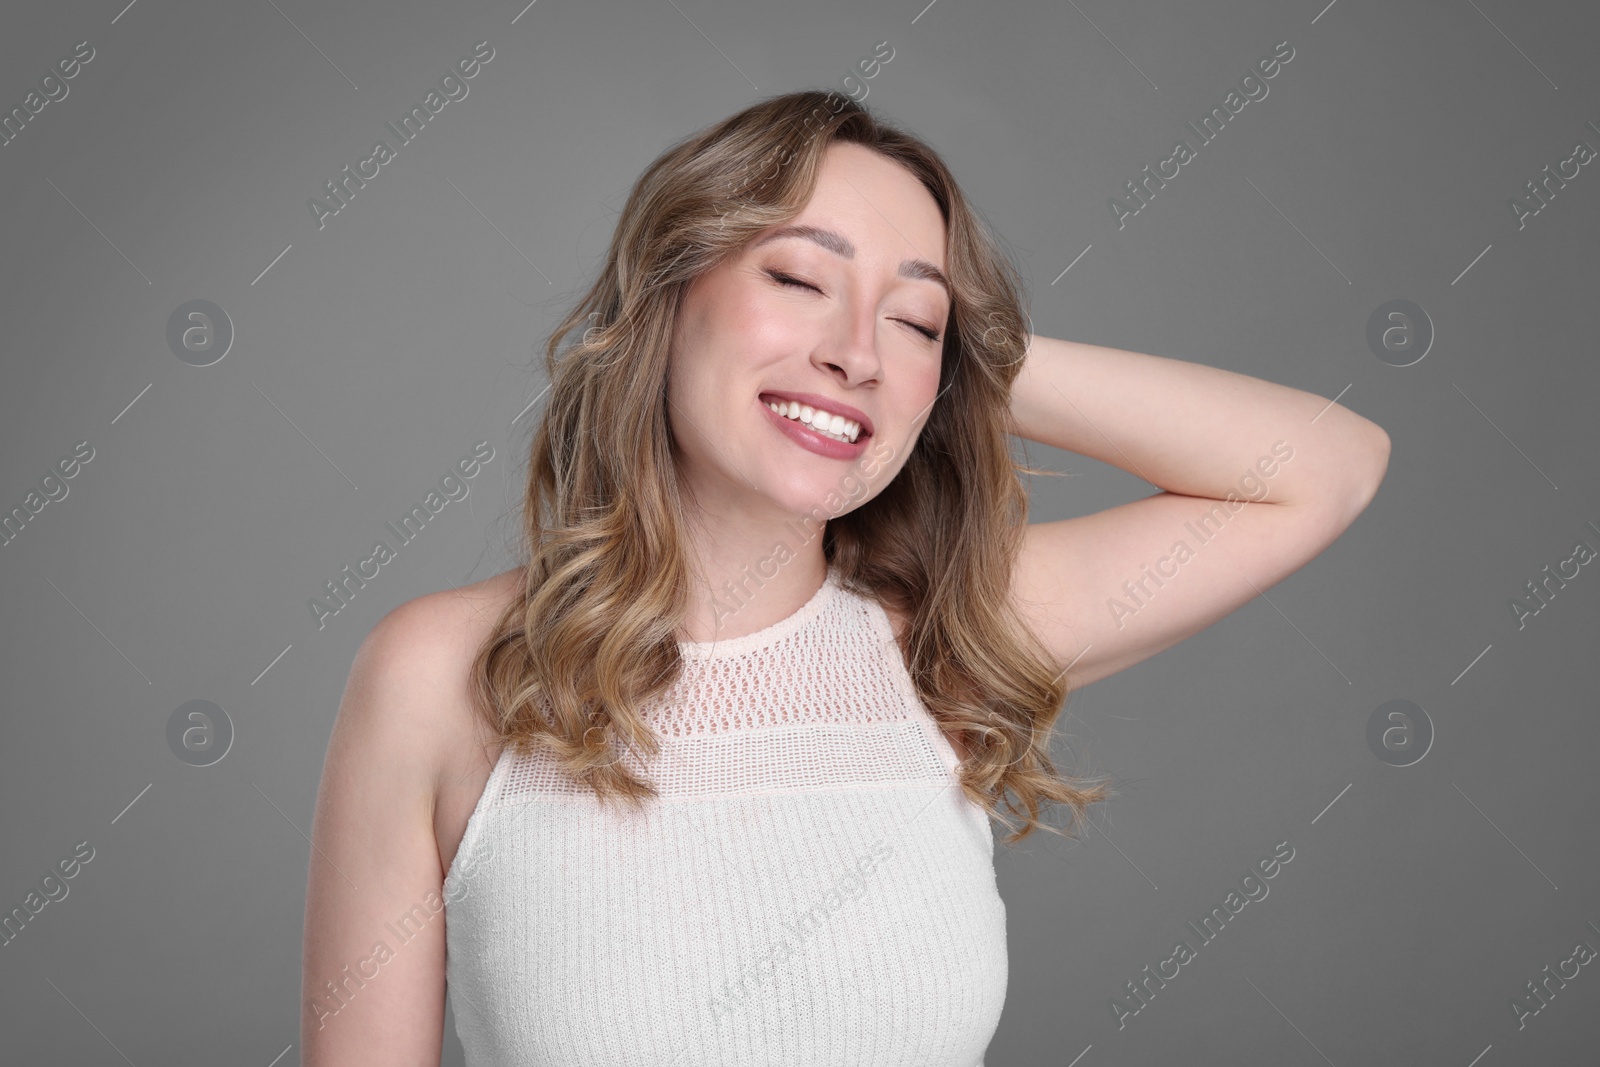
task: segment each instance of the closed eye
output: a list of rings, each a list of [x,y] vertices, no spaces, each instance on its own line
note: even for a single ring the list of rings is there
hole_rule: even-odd
[[[767,270],[768,275],[781,285],[804,288],[819,293],[823,292],[817,287],[777,271]],[[939,341],[940,337],[935,329],[926,326],[909,320],[897,320],[903,322],[931,341]]]
[[[774,280],[783,285],[803,287],[819,293],[822,291],[815,286],[787,275],[774,271],[768,271],[768,273]]]

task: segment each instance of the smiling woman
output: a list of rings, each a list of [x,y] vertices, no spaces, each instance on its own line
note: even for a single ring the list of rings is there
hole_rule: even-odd
[[[532,444],[523,518],[527,563],[475,585],[410,601],[384,618],[357,654],[324,769],[307,912],[307,980],[370,952],[383,920],[448,884],[443,934],[432,924],[323,1030],[304,1025],[305,1063],[437,1063],[446,986],[468,1064],[819,1065],[851,1062],[886,1067],[981,1067],[1007,993],[1006,908],[997,890],[991,817],[1012,826],[1011,843],[1038,829],[1068,836],[1108,787],[1058,775],[1049,753],[1068,678],[1100,678],[1215,620],[1241,601],[1221,572],[1188,573],[1122,632],[1103,620],[1104,583],[1165,544],[1196,496],[1221,497],[1264,433],[1293,440],[1296,465],[1273,487],[1290,506],[1250,502],[1198,567],[1242,565],[1268,586],[1331,541],[1375,490],[1382,431],[1333,405],[1310,428],[1307,394],[1193,365],[1031,336],[1017,277],[933,148],[834,94],[811,90],[765,99],[671,146],[636,180],[597,281],[548,339],[549,400]],[[1135,465],[1172,492],[1074,521],[1030,525],[1011,434]],[[778,157],[786,163],[758,188],[733,194],[729,178]],[[1041,817],[1050,803],[1068,808],[1065,831]]]

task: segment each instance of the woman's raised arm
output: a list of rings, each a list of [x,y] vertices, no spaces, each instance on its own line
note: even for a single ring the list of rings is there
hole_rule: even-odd
[[[1086,685],[1151,656],[1212,624],[1309,562],[1341,534],[1370,502],[1387,469],[1389,436],[1378,425],[1318,395],[1201,364],[1034,335],[1012,393],[1011,411],[1020,436],[1116,465],[1164,491],[1081,518],[1029,524],[1014,583],[1018,606],[1077,686]]]

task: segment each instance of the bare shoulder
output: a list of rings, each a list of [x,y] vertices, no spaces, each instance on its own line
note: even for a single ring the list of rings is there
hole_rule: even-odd
[[[439,852],[441,877],[448,871],[470,816],[494,766],[500,749],[489,741],[487,728],[472,703],[470,670],[474,657],[492,632],[504,609],[522,593],[524,576],[520,566],[478,582],[417,597],[393,609],[374,629],[373,638],[414,688],[412,706],[423,709],[424,721],[415,724],[419,742],[429,754],[432,783],[432,819]]]
[[[516,590],[515,572],[461,588],[419,597],[393,608],[377,622],[357,650],[328,742],[311,834],[313,853],[308,872],[302,968],[302,1061],[308,1065],[438,1061],[444,1023],[446,942],[443,924],[426,920],[442,910],[436,902],[462,831],[449,838],[460,783],[484,767],[478,786],[487,780],[490,765],[471,706],[469,665],[475,652]],[[317,991],[335,990],[342,966],[348,980],[351,960],[370,959],[374,932],[381,917],[421,917],[405,952],[354,1000]]]

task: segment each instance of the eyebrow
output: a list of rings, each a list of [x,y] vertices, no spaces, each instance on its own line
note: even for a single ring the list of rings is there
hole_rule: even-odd
[[[809,240],[845,259],[854,259],[857,249],[846,237],[833,231],[810,225],[789,225],[780,228],[758,241],[751,247],[758,247],[768,242],[784,238],[797,237]],[[912,280],[927,280],[937,283],[945,289],[947,297],[953,298],[952,287],[944,274],[937,266],[921,258],[904,259],[898,266],[897,276]]]

